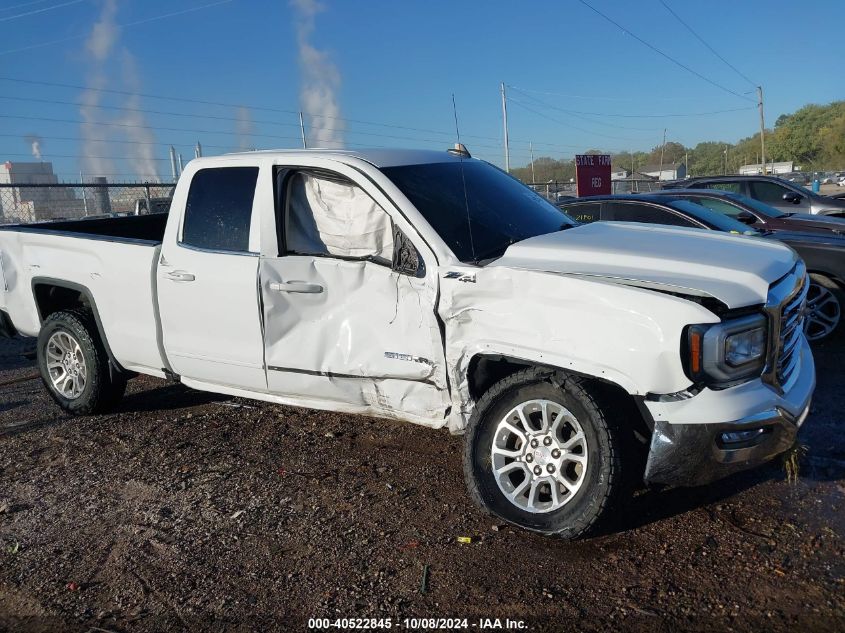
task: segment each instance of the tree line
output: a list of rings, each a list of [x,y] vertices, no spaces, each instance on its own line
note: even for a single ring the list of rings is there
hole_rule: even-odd
[[[772,129],[765,130],[766,162],[794,161],[795,167],[808,171],[845,170],[845,101],[838,101],[825,105],[809,104],[793,113],[780,116]],[[613,170],[635,171],[645,166],[660,163],[662,149],[664,165],[685,162],[689,175],[706,175],[737,172],[740,166],[760,162],[760,132],[734,143],[723,141],[704,141],[690,148],[671,140],[648,151],[611,153]],[[567,181],[575,177],[574,159],[557,159],[550,157],[541,157],[534,160],[533,178],[536,182]],[[512,168],[511,173],[527,183],[532,180],[532,167],[530,163],[526,167]],[[588,149],[582,153],[605,153],[598,149]]]

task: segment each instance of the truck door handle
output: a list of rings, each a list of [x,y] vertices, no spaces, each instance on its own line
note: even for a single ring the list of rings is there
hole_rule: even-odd
[[[288,282],[272,282],[268,285],[270,290],[280,292],[307,293],[319,293],[323,292],[323,288],[320,284],[309,283],[301,281],[292,281]]]
[[[168,272],[165,276],[169,279],[175,281],[186,282],[190,282],[195,280],[195,275],[191,273],[183,271],[174,271]]]

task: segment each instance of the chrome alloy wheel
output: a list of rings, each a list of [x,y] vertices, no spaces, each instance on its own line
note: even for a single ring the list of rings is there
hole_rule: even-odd
[[[497,424],[492,446],[492,461],[493,475],[500,490],[510,502],[522,510],[533,513],[545,513],[555,511],[571,501],[584,482],[588,460],[588,446],[582,427],[570,411],[558,403],[548,400],[530,400],[516,406]]]
[[[79,397],[85,388],[87,377],[87,365],[78,341],[66,331],[56,331],[49,339],[46,346],[46,364],[52,384],[56,391],[64,397],[71,400]]]
[[[829,288],[811,281],[808,291],[806,306],[804,315],[805,321],[805,333],[808,340],[813,341],[821,339],[827,336],[835,330],[841,318],[841,306],[837,297]]]

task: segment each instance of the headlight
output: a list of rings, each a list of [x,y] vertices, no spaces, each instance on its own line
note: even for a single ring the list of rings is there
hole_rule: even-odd
[[[758,327],[753,329],[730,335],[725,338],[725,360],[728,366],[735,368],[760,359],[764,357],[766,342],[766,332],[765,327]]]
[[[716,324],[690,326],[686,329],[682,352],[686,360],[686,373],[695,382],[721,387],[734,385],[760,375],[765,365],[768,336],[767,321],[765,315],[751,315]]]

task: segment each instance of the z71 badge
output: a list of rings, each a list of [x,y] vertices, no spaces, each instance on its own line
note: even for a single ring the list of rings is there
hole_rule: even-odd
[[[444,276],[445,279],[455,279],[462,282],[471,283],[476,283],[476,278],[475,273],[462,273],[458,271],[448,271]]]

